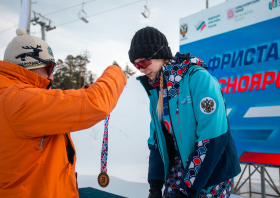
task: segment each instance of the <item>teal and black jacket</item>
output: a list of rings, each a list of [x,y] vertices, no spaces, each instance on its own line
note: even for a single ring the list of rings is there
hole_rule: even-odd
[[[241,171],[234,141],[231,134],[227,118],[225,103],[218,81],[205,69],[201,65],[203,62],[190,54],[188,60],[181,64],[163,66],[162,70],[167,84],[169,112],[173,129],[184,169],[183,179],[178,187],[187,192],[188,196],[193,197],[197,197],[202,190],[230,179],[238,175]],[[150,130],[150,135],[148,142],[150,151],[148,180],[160,180],[164,182],[167,180],[168,172],[170,165],[166,136],[164,133],[162,122],[158,119],[157,111],[158,95],[158,89],[153,87],[149,84],[147,75],[136,78],[141,82],[147,93],[150,100],[150,113],[151,117]]]

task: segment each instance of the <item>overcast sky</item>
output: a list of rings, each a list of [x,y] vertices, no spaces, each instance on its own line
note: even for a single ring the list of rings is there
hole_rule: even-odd
[[[90,0],[33,0],[32,9],[36,12],[40,13],[53,21],[57,28],[46,33],[46,40],[52,49],[56,60],[60,59],[64,60],[70,54],[75,56],[86,50],[90,52],[91,56],[88,69],[100,76],[106,67],[110,65],[115,59],[123,68],[127,63],[131,66],[128,55],[128,51],[130,47],[131,40],[136,31],[147,26],[151,26],[157,28],[166,36],[172,51],[173,55],[179,50],[179,19],[201,11],[206,8],[206,0],[148,0],[148,8],[150,11],[150,18],[144,18],[142,14],[146,1],[132,0],[97,0],[84,4],[84,10],[88,16],[119,7],[131,3],[131,5],[108,12],[87,18],[90,23],[86,23],[81,20],[63,25],[62,24],[79,19],[78,14],[82,6],[75,7],[64,11],[47,15],[50,13],[89,1]],[[0,0],[0,60],[3,60],[4,53],[6,46],[16,35],[15,31],[16,27],[6,31],[3,31],[17,25],[19,21],[20,9],[21,0]],[[31,25],[31,34],[41,38],[41,31],[39,25],[35,26]],[[209,0],[209,7],[213,7],[227,0]]]

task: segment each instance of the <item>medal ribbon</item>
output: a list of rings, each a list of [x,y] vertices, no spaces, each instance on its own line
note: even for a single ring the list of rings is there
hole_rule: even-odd
[[[102,145],[101,154],[101,172],[103,172],[107,173],[107,165],[108,149],[108,127],[109,123],[110,115],[105,119],[104,127],[105,125],[104,130],[103,141]]]

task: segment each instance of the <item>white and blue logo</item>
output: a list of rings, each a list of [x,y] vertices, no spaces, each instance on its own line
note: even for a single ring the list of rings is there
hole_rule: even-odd
[[[200,22],[202,21],[200,21],[196,26],[197,31],[200,31],[198,30],[202,31],[206,26],[206,25],[205,21]]]

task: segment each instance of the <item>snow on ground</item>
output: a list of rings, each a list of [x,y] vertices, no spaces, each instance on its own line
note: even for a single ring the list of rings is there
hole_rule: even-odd
[[[105,188],[103,188],[98,185],[97,178],[99,176],[87,175],[81,175],[83,176],[78,176],[79,188],[92,187],[96,189],[112,193],[113,194],[125,197],[134,198],[144,198],[148,197],[149,191],[149,187],[148,183],[139,183],[122,180],[116,177],[110,177],[110,181],[109,185]]]
[[[143,193],[144,197],[147,197],[148,189],[147,179],[148,169],[148,160],[149,152],[147,142],[149,135],[149,126],[150,122],[149,107],[149,101],[146,92],[140,83],[135,77],[129,79],[116,107],[111,114],[111,118],[109,124],[109,141],[108,164],[108,173],[112,180],[110,185],[116,184],[122,192],[122,188],[117,185],[124,185],[130,188],[132,184],[136,186],[135,190],[139,196],[137,197],[143,197],[141,193],[145,189]],[[79,187],[83,186],[86,187],[90,186],[96,188],[100,187],[97,184],[96,179],[89,179],[90,177],[95,178],[100,172],[100,158],[104,127],[104,121],[102,121],[91,128],[78,132],[71,133],[77,154],[76,170],[80,176],[79,177]],[[279,181],[279,170],[274,168],[268,169],[276,185]],[[253,182],[260,182],[260,176],[256,174],[253,177]],[[115,191],[109,187],[107,189],[111,190]],[[137,182],[137,183],[128,183],[130,182]]]
[[[138,80],[134,77],[129,79],[116,107],[111,114],[111,118],[109,124],[109,134],[108,169],[108,174],[124,180],[145,183],[147,182],[148,166],[148,160],[149,152],[147,142],[149,135],[149,126],[150,122],[149,107],[149,102],[146,92]],[[77,151],[77,160],[76,169],[79,175],[98,175],[100,171],[100,158],[104,129],[104,120],[93,127],[78,133],[71,133],[72,138]]]
[[[100,187],[98,184],[97,180],[97,176],[89,175],[81,175],[83,176],[78,176],[79,188],[92,187],[96,189],[112,193],[113,194],[125,197],[132,198],[147,198],[149,193],[149,185],[146,183],[142,183],[130,182],[114,177],[110,177],[110,181],[109,185],[105,188]],[[242,198],[241,196],[233,195],[231,195],[231,198]]]

